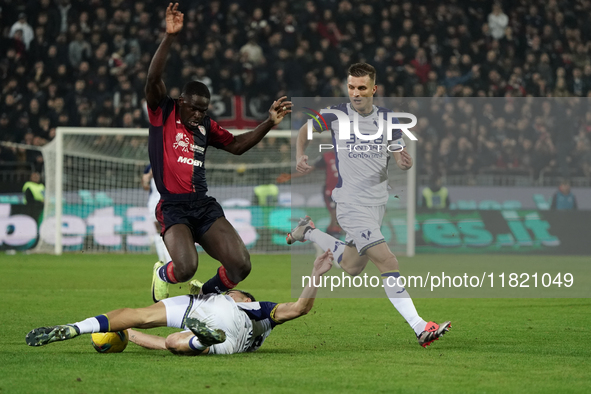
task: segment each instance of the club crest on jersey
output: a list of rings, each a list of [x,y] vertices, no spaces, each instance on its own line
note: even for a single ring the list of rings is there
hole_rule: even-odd
[[[206,131],[204,126],[200,125],[198,127],[199,130],[202,134],[203,135],[205,136],[206,135]]]
[[[176,149],[180,147],[181,148],[183,152],[188,152],[190,143],[189,142],[189,138],[185,136],[184,135],[183,133],[179,132],[176,136],[176,142],[173,144],[173,148]]]

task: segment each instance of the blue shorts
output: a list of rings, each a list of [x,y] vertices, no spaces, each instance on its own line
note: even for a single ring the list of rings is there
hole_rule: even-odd
[[[184,224],[189,227],[192,233],[194,241],[198,242],[216,220],[224,216],[223,210],[215,198],[207,196],[205,198],[194,201],[168,201],[160,200],[156,208],[156,217],[162,228],[161,235],[164,236],[165,232],[172,226],[176,224]]]

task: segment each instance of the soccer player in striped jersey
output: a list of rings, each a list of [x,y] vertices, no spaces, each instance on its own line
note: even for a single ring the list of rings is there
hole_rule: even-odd
[[[316,283],[322,284],[321,276],[332,268],[333,254],[328,250],[314,260],[311,279],[297,301],[288,303],[258,302],[249,292],[233,289],[224,294],[188,295],[169,298],[145,308],[135,309],[120,309],[72,324],[44,327],[31,330],[26,336],[26,343],[30,346],[42,346],[50,343],[74,338],[80,335],[98,332],[115,332],[127,329],[131,341],[145,348],[170,351],[175,354],[184,355],[229,354],[254,351],[258,349],[276,326],[307,314],[313,306],[317,292]],[[152,328],[164,326],[186,329],[185,331],[174,333],[165,338],[133,330],[133,328]]]
[[[209,89],[201,82],[194,81],[186,83],[178,100],[171,98],[162,79],[170,47],[183,26],[183,13],[178,10],[178,3],[170,3],[166,11],[166,32],[149,66],[145,88],[145,94],[150,122],[149,133],[149,154],[154,180],[161,197],[156,209],[156,216],[162,228],[161,235],[173,260],[155,264],[152,283],[152,297],[155,302],[168,297],[168,284],[189,281],[196,272],[198,265],[198,255],[193,243],[198,242],[208,254],[222,264],[216,275],[202,286],[203,293],[217,292],[221,293],[233,288],[249,274],[251,269],[250,256],[240,236],[225,217],[222,208],[213,197],[207,196],[207,185],[205,175],[205,155],[209,145],[236,155],[242,154],[254,146],[291,111],[291,103],[282,96],[270,106],[268,118],[251,131],[237,136],[233,135],[207,116],[210,99]]]
[[[386,293],[390,301],[413,329],[421,346],[426,347],[452,327],[449,321],[439,324],[423,320],[418,314],[412,300],[405,289],[397,285],[397,281],[387,281],[389,277],[396,278],[400,276],[397,258],[390,250],[380,230],[388,199],[388,165],[390,154],[387,147],[393,147],[393,156],[398,167],[405,171],[412,167],[414,161],[404,148],[405,144],[400,129],[393,132],[391,141],[386,141],[385,134],[366,145],[370,149],[359,151],[342,148],[363,143],[352,130],[347,130],[350,137],[347,141],[337,139],[340,124],[336,114],[323,114],[327,125],[317,126],[315,132],[330,130],[333,136],[339,181],[332,193],[332,198],[337,204],[337,220],[347,234],[345,243],[315,228],[310,217],[303,218],[299,224],[287,237],[288,244],[310,240],[324,250],[329,249],[333,251],[336,264],[351,275],[360,275],[370,259],[381,272]],[[391,110],[373,105],[373,96],[377,89],[375,67],[365,63],[359,63],[349,66],[347,82],[349,102],[331,107],[346,114],[352,124],[357,117],[360,134],[375,135],[380,122],[387,119]],[[304,174],[313,170],[304,151],[309,142],[307,138],[307,125],[300,129],[296,147],[297,171]],[[396,146],[403,147],[397,151]]]

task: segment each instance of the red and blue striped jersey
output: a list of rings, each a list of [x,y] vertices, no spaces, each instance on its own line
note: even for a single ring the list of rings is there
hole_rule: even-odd
[[[206,196],[207,188],[204,165],[206,150],[210,145],[219,149],[225,147],[233,141],[234,137],[230,132],[220,126],[213,120],[206,116],[196,130],[189,130],[181,123],[179,106],[176,100],[166,96],[161,102],[156,110],[152,110],[148,107],[150,125],[149,130],[149,157],[156,186],[163,200],[187,201],[200,199]]]

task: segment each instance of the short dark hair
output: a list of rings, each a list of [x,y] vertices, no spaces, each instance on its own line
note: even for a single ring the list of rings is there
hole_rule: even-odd
[[[376,69],[368,63],[355,63],[350,66],[348,70],[348,75],[355,77],[362,77],[367,75],[375,84],[376,78]]]
[[[204,83],[196,81],[192,81],[185,84],[182,91],[181,96],[187,96],[196,95],[204,97],[208,99],[211,97],[210,92],[208,88]]]
[[[238,289],[232,289],[228,291],[237,291],[244,295],[245,297],[250,298],[252,302],[255,302],[256,300],[254,296],[250,293],[246,291]]]

